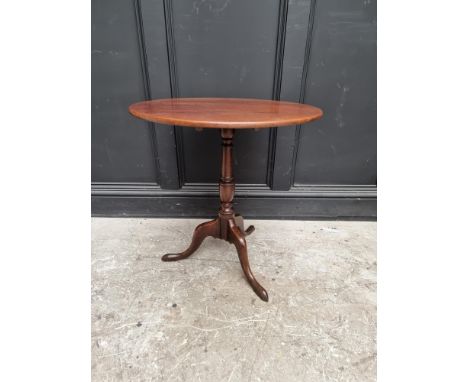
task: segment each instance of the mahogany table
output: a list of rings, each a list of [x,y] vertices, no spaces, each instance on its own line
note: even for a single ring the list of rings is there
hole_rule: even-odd
[[[208,236],[225,240],[235,245],[243,271],[249,283],[257,295],[264,301],[268,301],[268,293],[256,280],[250,268],[245,237],[254,232],[254,227],[250,226],[244,230],[244,224],[242,216],[235,214],[232,205],[235,187],[232,169],[232,143],[235,130],[251,128],[258,129],[301,124],[315,120],[321,117],[323,113],[320,109],[309,105],[289,102],[253,99],[219,98],[178,98],[146,101],[133,104],[129,107],[129,112],[134,116],[144,120],[163,124],[193,127],[199,130],[203,128],[213,128],[220,129],[222,144],[222,153],[221,176],[219,183],[220,207],[217,218],[199,225],[195,228],[190,246],[184,252],[173,254],[167,254],[161,257],[163,261],[175,261],[187,258],[197,250],[204,239]]]

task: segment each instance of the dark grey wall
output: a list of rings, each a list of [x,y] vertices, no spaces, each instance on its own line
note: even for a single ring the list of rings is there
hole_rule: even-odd
[[[237,210],[247,216],[265,218],[376,217],[376,2],[372,0],[205,0],[184,1],[158,0],[92,0],[92,207],[94,215],[125,216],[211,216],[217,210],[216,185],[219,175],[220,140],[218,131],[208,130],[197,132],[190,128],[156,125],[134,119],[127,112],[128,105],[143,99],[208,96],[277,99],[308,103],[321,107],[325,112],[323,120],[306,125],[236,133],[234,170],[237,183]]]

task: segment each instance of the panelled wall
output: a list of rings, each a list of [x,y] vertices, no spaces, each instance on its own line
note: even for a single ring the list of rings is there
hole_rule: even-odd
[[[376,216],[376,2],[372,0],[104,0],[92,0],[92,208],[94,216],[210,216],[216,213],[218,202],[216,195],[219,175],[220,138],[217,130],[204,129],[201,133],[186,127],[156,125],[135,119],[127,113],[128,105],[139,100],[173,97],[244,97],[294,101],[316,105],[324,110],[324,119],[307,125],[235,132],[234,169],[236,181],[236,210],[247,217],[270,218],[364,218]]]

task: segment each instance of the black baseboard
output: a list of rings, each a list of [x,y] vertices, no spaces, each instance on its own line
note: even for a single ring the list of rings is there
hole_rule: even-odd
[[[295,186],[289,191],[272,191],[265,185],[238,185],[236,189],[236,197],[234,203],[234,209],[245,217],[253,219],[299,219],[303,220],[322,219],[342,219],[375,220],[377,216],[377,199],[375,186],[330,186],[326,185],[316,186]],[[215,216],[219,206],[219,200],[217,196],[217,184],[194,184],[186,185],[179,190],[161,190],[158,185],[135,183],[131,184],[105,183],[97,183],[92,185],[92,215],[96,217],[136,217],[209,218]]]

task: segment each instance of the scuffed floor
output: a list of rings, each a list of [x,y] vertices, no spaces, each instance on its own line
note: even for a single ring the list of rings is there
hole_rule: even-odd
[[[257,230],[247,238],[251,267],[257,279],[269,293],[270,301],[266,304],[256,296],[244,278],[234,246],[220,240],[207,238],[198,251],[188,259],[177,262],[161,262],[160,257],[163,253],[181,251],[188,246],[194,227],[202,221],[197,219],[122,219],[94,218],[92,224],[92,381],[200,381],[204,382],[243,381],[289,382],[294,381],[376,381],[376,222],[290,221],[246,221],[246,225],[254,224]]]

